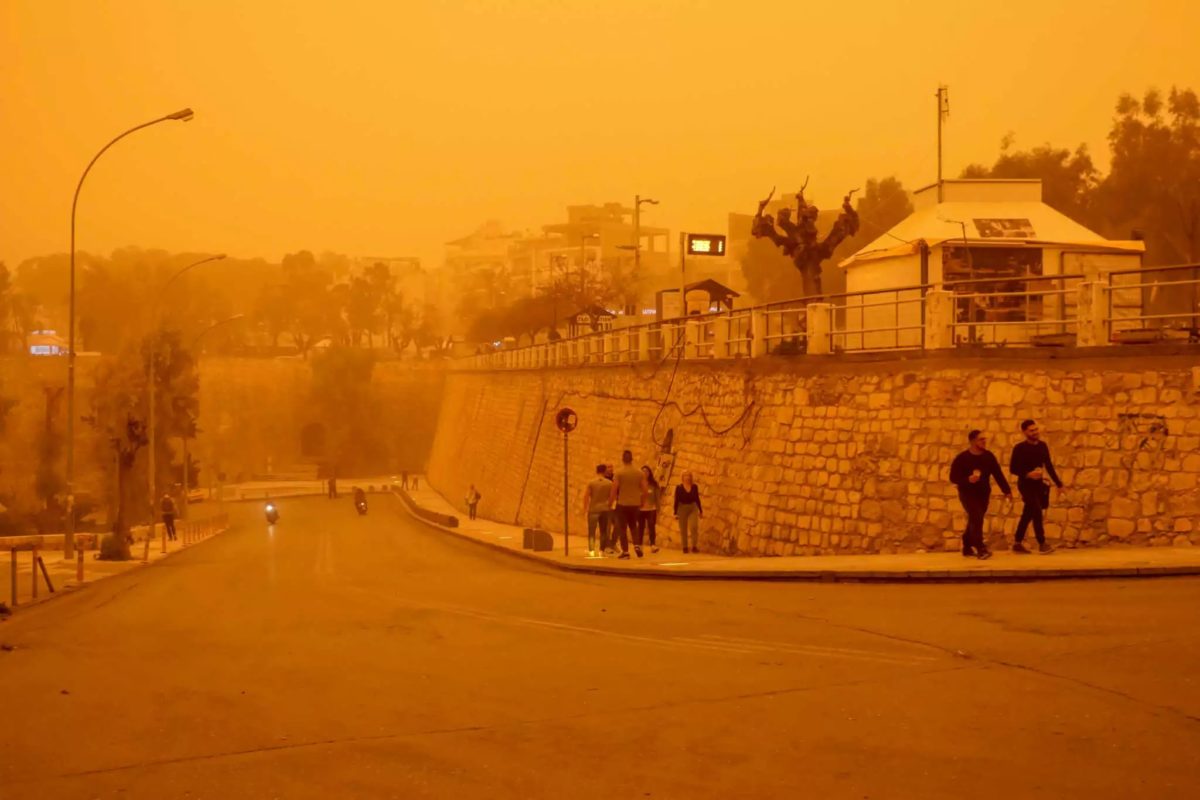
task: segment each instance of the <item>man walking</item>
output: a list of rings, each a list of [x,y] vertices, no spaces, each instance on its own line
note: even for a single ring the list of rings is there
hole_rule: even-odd
[[[620,559],[629,559],[628,540],[629,532],[633,531],[635,539],[635,552],[640,559],[643,555],[637,522],[640,514],[640,509],[646,498],[647,484],[645,477],[641,470],[633,466],[633,456],[631,451],[625,450],[622,455],[622,466],[614,475],[610,498],[615,507],[617,531],[621,547]]]
[[[471,484],[466,496],[465,500],[468,510],[470,520],[475,520],[477,517],[477,508],[481,495],[476,488],[474,484]]]
[[[990,480],[994,477],[1002,493],[1011,501],[1011,489],[995,457],[987,448],[987,436],[979,430],[973,430],[968,433],[969,448],[955,457],[950,468],[950,480],[958,489],[960,502],[967,515],[967,523],[962,539],[964,556],[974,556],[982,560],[990,558],[992,554],[984,540],[983,524],[990,498]]]
[[[169,494],[164,493],[161,500],[161,517],[167,536],[170,541],[174,541],[176,538],[175,520],[177,512],[176,504]]]
[[[1027,554],[1031,552],[1022,543],[1031,521],[1033,525],[1039,553],[1048,554],[1055,549],[1045,541],[1043,510],[1048,507],[1050,491],[1045,479],[1049,478],[1062,492],[1063,484],[1056,472],[1052,463],[1048,446],[1040,438],[1040,433],[1035,420],[1027,419],[1020,424],[1026,440],[1014,445],[1010,463],[1010,472],[1017,476],[1017,486],[1023,501],[1023,510],[1015,533],[1013,553]]]
[[[607,547],[609,532],[609,508],[612,486],[611,482],[605,477],[606,467],[603,463],[596,466],[594,479],[585,486],[583,497],[583,511],[587,521],[588,541],[588,556],[593,557],[598,556],[597,543],[602,551]],[[597,530],[600,536],[597,542]]]

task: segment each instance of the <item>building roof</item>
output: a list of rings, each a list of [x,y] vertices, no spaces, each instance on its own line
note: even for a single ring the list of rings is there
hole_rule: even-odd
[[[1036,198],[1040,197],[1040,181],[961,181],[947,182],[944,202],[936,203],[936,184],[920,190],[914,200],[917,210],[887,232],[841,262],[838,266],[847,267],[857,262],[907,255],[917,251],[921,239],[930,247],[946,242],[957,241],[972,245],[1001,246],[1065,246],[1106,251],[1129,252],[1144,252],[1144,243],[1106,239]]]

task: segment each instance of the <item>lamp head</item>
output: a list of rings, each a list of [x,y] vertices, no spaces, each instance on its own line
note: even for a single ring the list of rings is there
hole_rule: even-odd
[[[191,121],[194,117],[194,111],[190,108],[185,108],[166,116],[169,119],[179,121]]]

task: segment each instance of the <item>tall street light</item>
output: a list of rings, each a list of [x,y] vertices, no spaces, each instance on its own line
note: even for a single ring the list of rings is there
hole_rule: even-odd
[[[151,512],[149,538],[154,539],[155,507],[157,500],[156,465],[156,385],[157,337],[159,326],[157,322],[153,325],[150,335],[149,362],[149,383],[148,388],[149,402],[148,425],[149,454],[148,466],[149,470],[148,481],[149,500]],[[161,287],[154,300],[151,313],[156,316],[163,297],[170,286],[181,276],[198,266],[226,258],[225,254],[219,254],[198,260],[178,270]]]
[[[640,209],[643,204],[656,205],[660,204],[657,200],[649,198],[643,198],[639,195],[635,195],[635,202],[633,219],[634,231],[634,241],[633,245],[634,253],[634,268],[635,274],[639,274],[640,264]]]
[[[165,121],[189,121],[195,116],[191,108],[184,109],[141,124],[127,130],[109,141],[90,161],[79,179],[72,201],[70,237],[70,274],[67,395],[67,452],[66,457],[67,527],[64,539],[64,558],[73,558],[74,544],[74,452],[75,358],[76,354],[75,339],[76,274],[75,265],[75,234],[77,205],[82,186],[93,165],[106,151],[123,138],[137,131]]]
[[[189,491],[188,431],[184,432],[183,439],[182,455],[183,461],[183,502],[180,508],[181,517],[186,519]],[[194,337],[189,350],[195,352],[200,341],[206,334],[219,327],[246,319],[246,314],[237,314],[219,321],[207,327]]]

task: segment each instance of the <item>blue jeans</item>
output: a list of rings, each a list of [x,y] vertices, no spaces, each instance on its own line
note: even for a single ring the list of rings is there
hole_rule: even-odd
[[[598,528],[600,535],[600,543],[601,549],[607,543],[607,539],[609,527],[609,513],[607,509],[602,511],[589,512],[587,516],[588,538],[588,550],[593,551],[597,549],[596,533]]]

